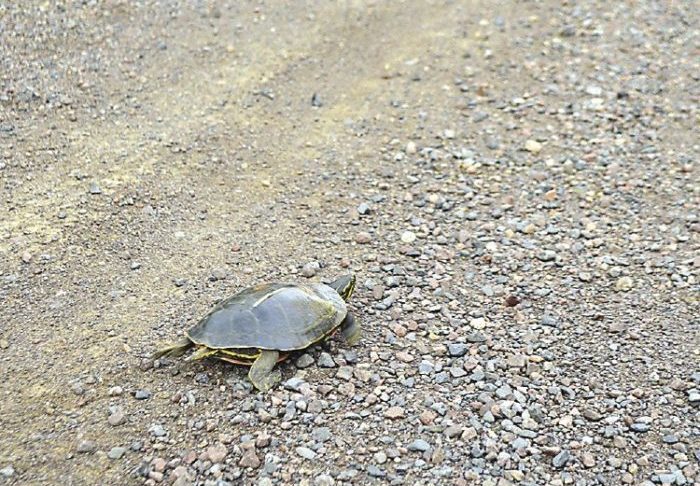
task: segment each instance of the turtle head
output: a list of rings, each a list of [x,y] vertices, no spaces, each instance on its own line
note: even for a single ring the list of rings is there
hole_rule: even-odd
[[[344,275],[338,278],[328,285],[335,290],[345,301],[348,301],[352,294],[355,288],[356,278],[354,274],[347,274],[349,275]]]

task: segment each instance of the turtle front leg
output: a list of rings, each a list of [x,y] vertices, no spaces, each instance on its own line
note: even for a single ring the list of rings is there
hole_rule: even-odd
[[[281,381],[281,371],[273,369],[277,362],[279,355],[279,351],[269,350],[261,350],[261,353],[252,365],[248,374],[249,379],[255,388],[260,391],[265,392]]]
[[[351,346],[357,344],[361,337],[361,327],[359,323],[355,320],[353,315],[349,311],[344,320],[341,324],[341,331],[343,335],[346,340]]]

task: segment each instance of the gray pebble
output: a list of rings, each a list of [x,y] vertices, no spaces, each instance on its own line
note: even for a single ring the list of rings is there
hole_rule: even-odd
[[[646,423],[633,423],[630,427],[631,430],[638,433],[644,433],[649,431],[651,427],[650,424]]]
[[[540,261],[547,262],[552,261],[556,259],[556,252],[551,250],[544,250],[539,252],[538,252],[536,256]]]
[[[370,206],[366,203],[362,202],[364,203],[359,204],[357,208],[358,213],[361,215],[365,215],[370,214],[371,210]]]
[[[149,399],[152,395],[150,391],[145,389],[140,389],[135,392],[134,397],[138,400],[144,400]]]
[[[455,357],[459,357],[463,356],[467,353],[468,349],[467,345],[462,343],[449,343],[448,346],[448,351],[451,356]]]
[[[126,448],[122,447],[115,447],[111,448],[107,455],[111,459],[115,460],[120,459],[123,457],[126,452]]]
[[[100,186],[96,183],[94,182],[90,184],[90,186],[89,190],[90,194],[97,195],[102,193]]]
[[[80,453],[92,453],[96,451],[97,447],[97,446],[96,442],[89,440],[83,440],[78,444],[77,448],[77,452]]]
[[[552,463],[553,467],[560,469],[564,467],[569,461],[571,456],[568,450],[563,450],[553,458]]]
[[[335,363],[333,359],[330,354],[324,352],[322,353],[321,353],[318,359],[318,364],[320,367],[327,368],[331,368],[335,367]]]
[[[311,436],[316,442],[320,442],[322,443],[328,441],[332,435],[330,429],[327,427],[320,427],[313,429]]]
[[[429,443],[422,439],[416,439],[407,446],[407,449],[411,451],[418,451],[423,452],[427,451],[431,449],[431,447]]]
[[[352,378],[353,368],[350,366],[341,366],[338,370],[338,371],[336,375],[337,377],[347,381],[351,379]]]
[[[313,277],[317,274],[320,269],[320,264],[315,261],[307,263],[303,266],[301,272],[304,277],[309,278]]]
[[[335,481],[331,475],[327,474],[321,474],[315,478],[314,481],[314,486],[333,486],[335,485]]]
[[[156,437],[161,437],[165,436],[167,432],[165,430],[162,425],[158,424],[155,424],[150,427],[149,432]]]
[[[313,358],[310,354],[306,353],[304,353],[296,360],[295,364],[297,367],[302,369],[310,366],[314,363],[314,359]]]
[[[312,450],[306,447],[301,446],[296,448],[296,453],[300,456],[308,460],[312,460],[316,457],[316,453]]]
[[[293,377],[286,381],[285,381],[283,386],[287,389],[293,391],[300,391],[301,387],[306,382],[300,378],[296,377]]]
[[[10,465],[0,469],[0,476],[7,478],[9,478],[13,476],[15,472],[14,468]]]
[[[386,472],[373,465],[369,465],[367,468],[367,472],[370,476],[375,477],[384,477],[386,476]]]

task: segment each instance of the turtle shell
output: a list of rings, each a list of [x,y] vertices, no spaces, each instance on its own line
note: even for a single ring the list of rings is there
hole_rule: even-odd
[[[304,285],[289,283],[268,283],[246,289],[216,305],[204,318],[187,333],[190,340],[197,344],[213,349],[248,349],[252,351],[260,349],[287,351],[303,349],[319,341],[333,332],[344,319],[347,313],[346,303],[334,289],[324,284],[314,284]]]

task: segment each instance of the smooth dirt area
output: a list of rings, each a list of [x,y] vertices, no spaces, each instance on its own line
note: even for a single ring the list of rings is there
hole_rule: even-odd
[[[698,6],[696,2],[426,1],[253,2],[0,1],[0,484],[109,484],[484,484],[689,484],[700,480],[700,332],[698,296],[700,234]],[[271,280],[327,280],[350,271],[359,283],[350,305],[365,329],[361,343],[351,349],[338,337],[282,364],[283,384],[266,394],[254,393],[246,379],[247,369],[219,362],[148,358],[158,346],[177,339],[218,301],[248,285]]]

